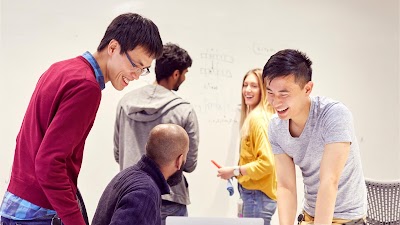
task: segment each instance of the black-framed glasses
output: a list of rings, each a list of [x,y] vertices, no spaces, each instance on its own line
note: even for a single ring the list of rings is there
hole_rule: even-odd
[[[127,53],[125,53],[127,57],[127,58],[133,67],[134,72],[135,74],[139,74],[140,76],[144,76],[150,73],[149,68],[144,68],[142,69],[140,68],[135,64]]]

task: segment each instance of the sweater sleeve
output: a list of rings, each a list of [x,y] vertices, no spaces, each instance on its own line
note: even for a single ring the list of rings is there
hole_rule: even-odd
[[[85,223],[76,199],[76,187],[70,177],[71,173],[77,176],[80,168],[80,163],[78,158],[82,156],[83,152],[74,152],[83,150],[76,147],[83,146],[85,139],[93,124],[100,102],[101,96],[101,92],[99,88],[95,83],[85,80],[80,83],[65,88],[66,92],[61,95],[58,107],[53,118],[48,127],[35,159],[35,171],[38,181],[51,205],[60,217],[65,225],[84,225]]]
[[[123,110],[122,105],[121,107],[120,102],[117,107],[116,118],[114,128],[114,158],[117,163],[120,164],[119,159],[119,138],[120,140],[119,133],[120,129],[119,122],[122,110]]]
[[[198,123],[197,116],[194,110],[192,109],[190,113],[187,118],[188,118],[188,122],[186,124],[184,128],[186,131],[189,137],[189,150],[187,156],[186,162],[184,166],[184,171],[189,173],[194,171],[197,165],[198,154],[199,136],[199,127]]]
[[[157,220],[156,216],[160,217],[160,206],[156,200],[155,193],[149,193],[143,190],[136,190],[122,197],[116,206],[109,225],[155,225],[160,218]]]
[[[268,124],[264,123],[262,117],[254,117],[250,122],[250,142],[252,146],[252,155],[255,155],[255,160],[251,162],[246,164],[249,167],[246,171],[248,176],[253,180],[258,180],[267,175],[271,173],[274,166],[274,156],[272,152],[271,146],[268,140],[268,132],[267,130]]]

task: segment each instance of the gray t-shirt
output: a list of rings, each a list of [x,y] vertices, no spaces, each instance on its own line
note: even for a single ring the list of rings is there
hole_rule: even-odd
[[[334,218],[351,219],[357,219],[366,215],[367,209],[366,187],[363,173],[361,163],[359,148],[354,132],[354,127],[351,112],[342,103],[323,97],[311,97],[311,103],[309,116],[305,126],[300,136],[295,138],[289,132],[289,120],[282,120],[275,116],[272,119],[269,126],[269,138],[274,154],[286,154],[291,157],[296,165],[301,169],[303,178],[305,199],[304,204],[304,210],[312,216],[314,216],[319,183],[320,167],[325,145],[332,143],[345,142],[351,143],[349,156],[346,163],[340,178],[334,213]]]

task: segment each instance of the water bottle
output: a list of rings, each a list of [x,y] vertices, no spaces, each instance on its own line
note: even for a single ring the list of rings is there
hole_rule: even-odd
[[[237,216],[240,217],[238,218],[243,217],[243,200],[240,198],[239,197],[237,204]]]

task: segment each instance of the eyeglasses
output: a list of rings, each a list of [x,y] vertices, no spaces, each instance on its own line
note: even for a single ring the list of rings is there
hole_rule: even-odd
[[[144,76],[150,73],[149,68],[144,68],[142,69],[140,68],[135,64],[127,53],[125,53],[127,57],[127,58],[133,67],[134,71],[135,74],[139,74],[140,76]]]

